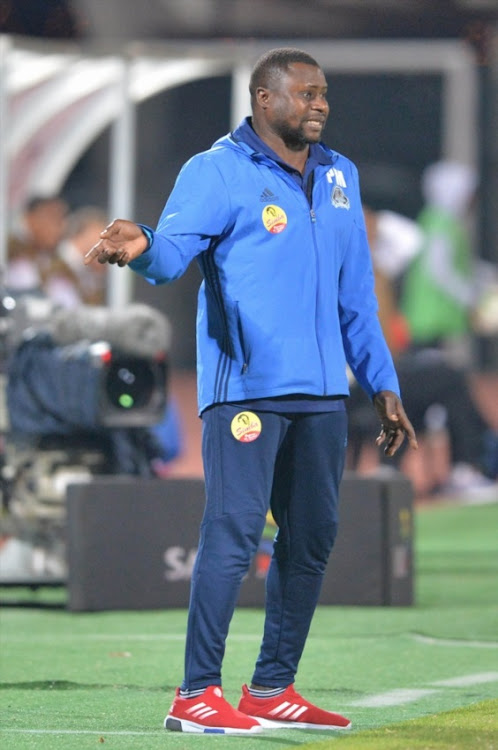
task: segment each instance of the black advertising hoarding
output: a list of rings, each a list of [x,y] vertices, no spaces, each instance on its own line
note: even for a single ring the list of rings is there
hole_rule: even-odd
[[[204,506],[204,486],[202,480],[187,479],[153,480],[107,477],[89,483],[69,485],[67,496],[68,608],[73,611],[94,611],[124,609],[156,609],[188,607],[191,573],[197,549],[198,532]],[[397,473],[389,478],[363,478],[347,474],[342,483],[339,533],[325,576],[320,603],[328,605],[409,605],[413,603],[413,494],[409,481]],[[265,579],[275,529],[270,515],[264,534],[250,570],[242,585],[239,606],[263,606]]]

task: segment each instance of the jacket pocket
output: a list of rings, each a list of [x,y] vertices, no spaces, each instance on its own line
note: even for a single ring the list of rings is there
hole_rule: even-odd
[[[249,365],[249,360],[248,353],[246,348],[246,344],[238,302],[236,304],[236,312],[237,330],[242,357],[242,363],[241,374],[245,374],[247,372]]]

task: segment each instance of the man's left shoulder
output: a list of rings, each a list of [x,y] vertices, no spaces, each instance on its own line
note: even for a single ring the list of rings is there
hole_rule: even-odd
[[[358,170],[356,165],[352,160],[342,153],[331,148],[323,143],[319,144],[327,156],[330,158],[332,170],[340,171],[343,174],[348,176],[350,181],[358,181]]]

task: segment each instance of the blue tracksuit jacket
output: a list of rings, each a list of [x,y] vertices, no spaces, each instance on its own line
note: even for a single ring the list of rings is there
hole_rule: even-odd
[[[348,395],[346,362],[370,397],[383,388],[399,393],[397,376],[379,324],[370,255],[363,218],[357,171],[352,161],[320,144],[332,160],[332,165],[319,165],[314,172],[314,183],[309,198],[286,171],[274,161],[229,135],[218,140],[210,150],[196,155],[184,165],[162,213],[149,249],[129,265],[152,283],[167,283],[179,277],[195,257],[205,278],[199,291],[197,322],[197,357],[199,412],[214,403],[279,396],[289,394]]]

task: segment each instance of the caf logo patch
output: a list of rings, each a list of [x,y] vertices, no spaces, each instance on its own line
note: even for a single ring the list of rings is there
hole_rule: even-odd
[[[261,421],[257,415],[249,411],[239,412],[232,420],[231,425],[231,431],[236,440],[243,442],[252,442],[258,438],[262,430],[262,426]]]
[[[262,220],[264,225],[268,232],[275,234],[281,233],[287,227],[287,216],[284,210],[278,206],[274,205],[268,205],[263,208],[262,215]]]

